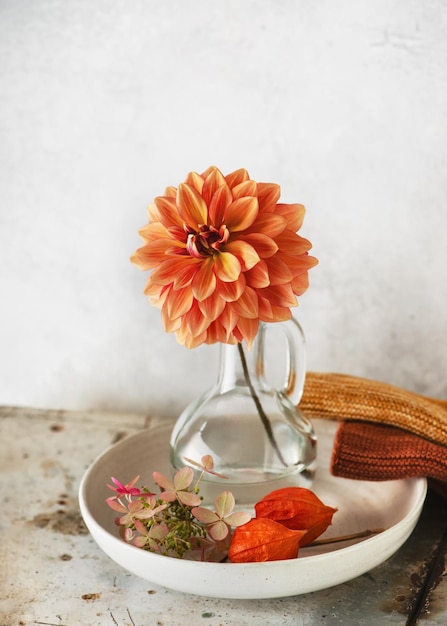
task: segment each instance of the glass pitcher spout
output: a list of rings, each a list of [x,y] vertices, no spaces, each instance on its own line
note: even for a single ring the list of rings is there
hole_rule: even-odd
[[[221,344],[219,373],[216,385],[184,410],[174,427],[171,438],[171,461],[175,469],[189,464],[189,460],[199,463],[203,455],[212,455],[214,462],[214,470],[227,478],[223,479],[210,474],[202,484],[201,493],[213,487],[232,490],[238,503],[255,501],[273,489],[288,485],[310,486],[315,468],[317,442],[311,423],[297,407],[303,390],[305,375],[305,358],[304,335],[298,322],[293,319],[273,325],[284,331],[285,347],[281,357],[271,356],[276,361],[285,359],[286,367],[284,383],[277,388],[269,382],[269,362],[266,358],[266,337],[272,324],[261,323],[257,336],[250,351],[241,344]]]

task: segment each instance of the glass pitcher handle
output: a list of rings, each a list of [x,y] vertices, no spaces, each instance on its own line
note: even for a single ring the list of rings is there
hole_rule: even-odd
[[[286,335],[288,352],[287,357],[287,369],[284,387],[278,391],[285,395],[295,406],[299,404],[303,393],[306,371],[306,358],[305,339],[303,331],[296,319],[292,317],[291,319],[280,323],[279,325]]]

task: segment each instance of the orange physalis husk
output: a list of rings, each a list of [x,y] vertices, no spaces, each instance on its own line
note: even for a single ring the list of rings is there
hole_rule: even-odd
[[[337,509],[326,505],[310,490],[297,487],[287,487],[273,491],[267,495],[255,505],[256,518],[267,518],[275,521],[290,529],[297,530],[307,530],[307,534],[301,542],[301,546],[308,545],[324,532],[332,522],[332,518]]]
[[[306,531],[289,529],[275,521],[264,518],[256,518],[235,529],[228,555],[230,561],[235,563],[248,562],[261,562],[296,558],[302,538],[306,535]]]

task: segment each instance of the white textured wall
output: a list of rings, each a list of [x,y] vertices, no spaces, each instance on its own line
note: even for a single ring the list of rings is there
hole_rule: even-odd
[[[281,183],[283,202],[304,202],[308,210],[302,234],[312,240],[321,264],[311,272],[311,286],[295,312],[307,335],[309,369],[339,371],[380,379],[435,396],[447,396],[447,2],[435,0],[0,0],[0,403],[51,407],[135,410],[175,416],[185,403],[214,380],[216,346],[189,351],[163,332],[158,310],[151,308],[142,293],[146,279],[127,259],[140,242],[136,230],[146,222],[145,206],[168,185],[180,183],[188,172],[216,164],[225,172],[245,166],[254,179]]]

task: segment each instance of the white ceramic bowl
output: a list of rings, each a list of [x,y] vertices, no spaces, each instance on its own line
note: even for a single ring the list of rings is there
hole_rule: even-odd
[[[204,563],[165,557],[142,550],[119,540],[114,522],[114,513],[104,502],[112,493],[106,486],[112,475],[124,483],[141,473],[140,484],[153,487],[152,471],[157,470],[169,474],[169,425],[146,430],[121,441],[102,454],[87,471],[82,480],[79,492],[80,507],[86,525],[99,546],[113,560],[127,570],[144,579],[168,588],[188,593],[214,597],[240,599],[280,597],[301,594],[333,586],[357,577],[388,559],[409,537],[419,517],[426,494],[426,479],[412,479],[382,482],[367,482],[342,479],[331,476],[328,467],[335,426],[332,422],[318,421],[315,425],[318,437],[319,453],[319,467],[312,489],[326,504],[339,508],[333,519],[333,524],[324,536],[338,536],[374,528],[386,528],[383,532],[366,539],[301,549],[298,559],[260,563],[235,564],[231,563]]]

